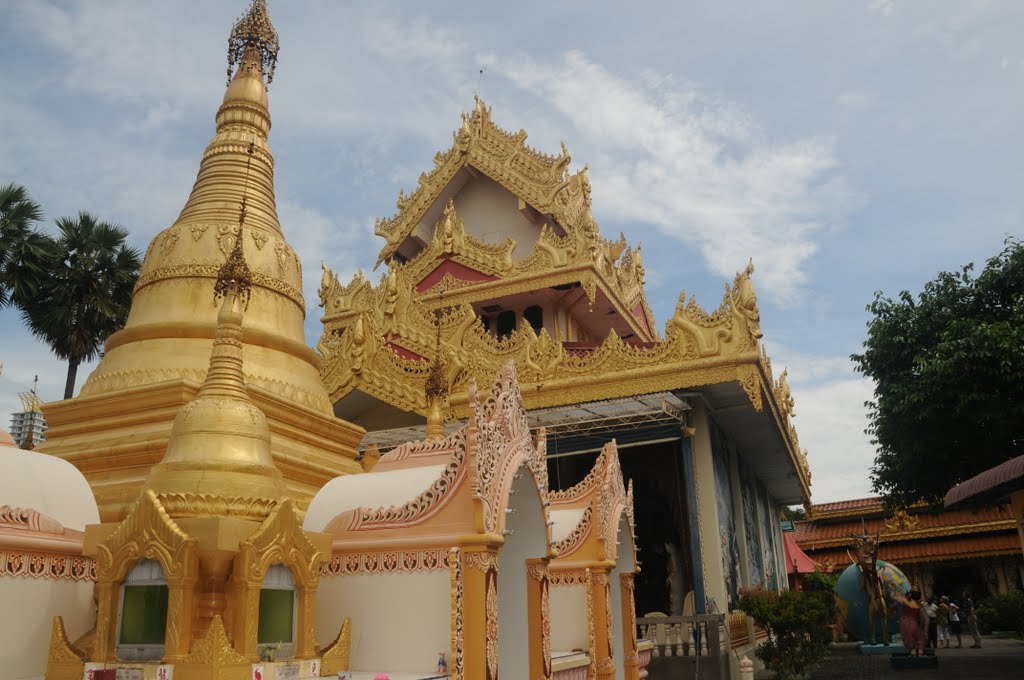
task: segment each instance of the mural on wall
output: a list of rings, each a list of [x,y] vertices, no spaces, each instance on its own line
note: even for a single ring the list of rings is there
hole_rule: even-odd
[[[765,587],[764,568],[764,559],[758,521],[758,505],[757,482],[749,467],[741,462],[740,469],[740,479],[743,521],[749,557],[749,582],[743,585],[749,588]]]
[[[764,556],[763,562],[765,583],[767,588],[775,590],[780,587],[779,572],[780,553],[778,548],[779,540],[777,534],[779,530],[778,512],[771,500],[764,486],[758,482],[759,517],[762,525],[762,532],[765,539],[765,544],[762,549]]]
[[[733,513],[733,496],[730,480],[728,454],[723,434],[712,422],[710,429],[712,452],[714,467],[718,518],[726,592],[729,599],[727,605],[730,610],[738,606],[739,586],[739,568],[740,554]],[[719,609],[725,609],[720,604]]]

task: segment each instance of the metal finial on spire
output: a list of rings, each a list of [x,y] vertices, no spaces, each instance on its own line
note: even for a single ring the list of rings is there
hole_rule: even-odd
[[[259,53],[262,72],[268,85],[272,82],[279,49],[278,35],[268,16],[266,4],[266,0],[253,0],[248,12],[240,18],[233,27],[228,40],[228,55],[227,78],[230,83],[233,68],[241,64],[249,48],[253,48]]]
[[[255,142],[250,142],[247,150],[246,179],[239,208],[239,226],[233,247],[225,262],[219,270],[214,289],[215,300],[219,300],[226,296],[233,288],[242,300],[244,307],[247,308],[251,295],[252,273],[248,266],[244,256],[243,243],[243,234],[244,224],[247,214],[247,197],[248,177],[255,146]]]

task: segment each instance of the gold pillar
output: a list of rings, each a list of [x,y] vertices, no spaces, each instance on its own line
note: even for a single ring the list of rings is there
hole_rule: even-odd
[[[297,617],[297,631],[295,653],[295,659],[312,659],[317,657],[315,635],[315,601],[316,587],[308,587],[304,586],[297,589],[296,595]]]
[[[550,629],[547,560],[543,559],[532,559],[527,561],[527,598],[529,635],[529,672],[531,678],[549,678],[551,673]]]
[[[463,606],[463,650],[464,678],[468,680],[497,680],[498,659],[497,562],[497,552],[485,549],[462,552]]]
[[[597,679],[614,680],[615,675],[614,660],[614,639],[612,617],[609,570],[605,568],[592,569],[592,590],[594,637],[595,645],[591,652],[596,662]]]
[[[637,634],[634,593],[634,575],[630,573],[622,573],[620,577],[620,588],[622,623],[623,638],[622,645],[623,661],[625,680],[639,680],[639,658],[637,648]]]
[[[181,662],[189,653],[192,640],[193,618],[193,607],[195,579],[179,579],[174,582],[168,581],[168,603],[164,661],[168,663]]]
[[[116,639],[116,633],[113,629],[116,619],[116,610],[118,599],[118,593],[111,580],[100,573],[96,588],[97,604],[97,621],[92,660],[99,662],[108,662],[114,660],[114,652],[112,639]]]

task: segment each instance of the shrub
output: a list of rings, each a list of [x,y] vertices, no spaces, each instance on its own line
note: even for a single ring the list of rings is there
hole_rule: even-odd
[[[834,617],[834,596],[831,592],[817,591],[785,591],[778,593],[772,591],[754,590],[742,594],[739,607],[767,631],[767,639],[759,645],[755,653],[768,669],[776,672],[778,680],[792,680],[812,671],[826,656],[831,646],[831,631],[829,627]]]
[[[979,627],[986,632],[997,631],[1015,631],[1018,636],[1024,636],[1024,592],[1018,591],[1013,591],[1005,594],[991,596],[980,602],[977,608]]]

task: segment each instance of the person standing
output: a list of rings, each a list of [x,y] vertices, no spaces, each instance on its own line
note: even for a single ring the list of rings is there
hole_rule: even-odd
[[[978,626],[974,602],[969,593],[965,590],[961,602],[961,608],[962,614],[966,617],[966,621],[969,634],[973,637],[974,643],[971,647],[973,649],[981,648],[981,638]]]
[[[893,596],[903,604],[900,622],[900,628],[903,644],[911,655],[918,656],[922,654],[925,647],[927,636],[923,626],[924,615],[922,610],[921,595],[918,591],[911,590],[906,596],[898,594]]]
[[[957,647],[958,648],[962,647],[961,626],[961,622],[960,618],[959,607],[956,602],[950,602],[950,618],[951,634],[955,636],[958,642]]]
[[[937,645],[937,620],[938,604],[936,599],[933,595],[923,607],[926,618],[928,642],[928,646],[934,649]]]
[[[950,615],[949,598],[945,595],[941,597],[937,610],[936,616],[937,638],[937,648],[948,648],[950,636]]]

